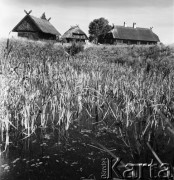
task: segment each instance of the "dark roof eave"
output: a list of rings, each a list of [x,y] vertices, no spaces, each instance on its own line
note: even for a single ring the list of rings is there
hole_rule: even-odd
[[[60,37],[63,39],[82,39],[87,40],[89,38],[81,38],[69,37]]]

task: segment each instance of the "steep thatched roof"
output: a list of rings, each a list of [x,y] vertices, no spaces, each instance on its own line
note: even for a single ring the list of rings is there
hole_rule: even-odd
[[[62,35],[61,39],[71,38],[74,39],[86,39],[84,40],[88,39],[87,35],[78,27],[80,26],[74,26],[72,27]]]
[[[119,26],[114,26],[114,28],[108,33],[112,33],[113,37],[113,38],[118,39],[126,40],[130,40],[147,41],[151,41],[156,42],[160,41],[158,36],[154,33],[153,32],[151,29],[145,28],[141,28],[137,27],[135,28],[131,27]]]
[[[31,16],[31,17],[42,32],[47,33],[58,35],[60,35],[60,34],[55,28],[48,20],[37,18],[33,16]]]
[[[56,29],[47,19],[43,19],[35,17],[30,15],[26,15],[13,29],[12,31],[14,32],[18,32],[18,26],[20,26],[26,19],[34,23],[34,24],[37,28],[40,31],[44,33],[46,33],[60,36],[60,34]]]

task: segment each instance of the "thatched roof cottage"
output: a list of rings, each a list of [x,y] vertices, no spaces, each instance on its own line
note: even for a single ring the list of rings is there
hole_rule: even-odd
[[[128,27],[127,28],[126,23],[124,23],[124,26],[114,26],[112,30],[111,30],[107,33],[105,35],[101,35],[99,38],[99,43],[114,44],[156,44],[160,41],[158,36],[152,31],[152,28],[144,28],[136,27],[136,23],[133,23],[133,27]]]
[[[19,37],[23,37],[31,39],[36,39],[36,40],[41,39],[52,40],[56,40],[58,37],[59,39],[60,34],[53,25],[49,22],[51,18],[48,19],[47,20],[44,12],[41,18],[33,17],[35,16],[30,15],[31,11],[28,14],[25,10],[26,14],[26,16],[13,28],[12,32],[17,32]]]
[[[64,33],[61,38],[63,40],[61,41],[66,41],[67,43],[75,41],[76,42],[80,42],[78,41],[82,42],[86,42],[84,41],[88,39],[88,38],[86,34],[78,27],[80,26],[72,26],[69,30]]]

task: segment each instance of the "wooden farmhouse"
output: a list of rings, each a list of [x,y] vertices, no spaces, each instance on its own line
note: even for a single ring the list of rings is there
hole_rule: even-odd
[[[136,23],[133,23],[133,27],[128,27],[127,28],[126,23],[124,23],[124,26],[113,26],[113,29],[111,30],[107,33],[99,36],[99,40],[98,42],[102,44],[104,43],[105,44],[145,44],[143,45],[147,44],[151,45],[152,44],[156,44],[160,41],[158,37],[152,30],[152,28],[144,28],[136,27]]]
[[[19,37],[25,37],[25,38],[38,40],[40,39],[51,40],[55,40],[59,38],[60,34],[53,25],[49,22],[51,18],[48,19],[47,20],[44,12],[41,18],[33,17],[35,16],[30,15],[31,11],[28,14],[25,10],[26,14],[26,16],[13,28],[12,32],[17,32]]]
[[[64,33],[61,38],[63,42],[64,41],[67,42],[67,43],[75,41],[76,42],[86,42],[84,41],[89,39],[88,38],[86,34],[78,27],[80,26],[72,26],[69,30]]]

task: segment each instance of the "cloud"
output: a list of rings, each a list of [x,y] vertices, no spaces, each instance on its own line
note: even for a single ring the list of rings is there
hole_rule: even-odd
[[[116,9],[120,7],[125,8],[139,7],[142,8],[149,7],[153,7],[157,8],[159,7],[163,8],[165,7],[174,6],[174,1],[172,0],[12,0],[14,1],[8,0],[2,0],[5,2],[9,4],[10,5],[12,4],[17,6],[18,5],[27,5],[25,6],[31,5],[40,6],[53,5],[63,7],[68,7],[66,8],[73,7],[91,7],[89,8],[98,7],[107,7],[105,8],[111,7]]]

